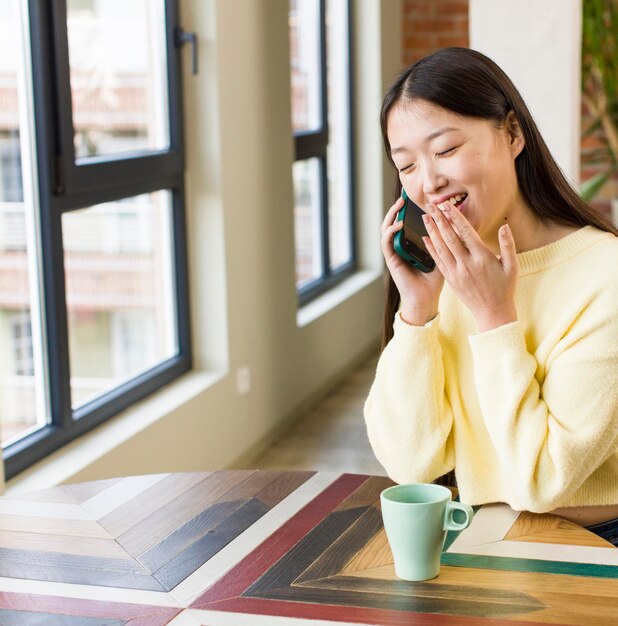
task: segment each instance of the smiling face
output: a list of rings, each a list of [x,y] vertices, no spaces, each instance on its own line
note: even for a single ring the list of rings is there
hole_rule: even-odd
[[[418,100],[411,103],[400,102],[394,106],[389,115],[387,129],[392,158],[399,172],[400,179],[409,197],[422,207],[429,203],[438,204],[449,201],[463,213],[485,242],[492,246],[497,239],[497,230],[505,223],[515,223],[529,211],[519,192],[514,162],[524,145],[519,127],[513,117],[500,128],[491,120],[461,116],[425,101]]]

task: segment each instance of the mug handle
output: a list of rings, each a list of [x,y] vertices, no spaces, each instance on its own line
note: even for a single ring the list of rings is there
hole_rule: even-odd
[[[466,504],[452,501],[448,501],[446,505],[444,525],[444,530],[450,530],[459,531],[467,528],[470,524],[474,515],[472,507]],[[466,516],[465,522],[457,522],[453,519],[453,515],[456,510],[462,511]]]

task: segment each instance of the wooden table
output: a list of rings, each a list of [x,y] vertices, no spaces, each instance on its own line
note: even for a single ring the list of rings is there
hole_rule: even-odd
[[[379,510],[379,492],[392,483],[384,477],[316,472],[233,471],[139,476],[65,486],[30,494],[0,498],[0,625],[5,626],[166,626],[251,626],[363,624],[398,625],[582,624],[618,625],[618,549],[577,526],[550,515],[517,514],[503,504],[480,507],[469,530],[448,537],[440,577],[420,584],[400,581],[395,576]]]

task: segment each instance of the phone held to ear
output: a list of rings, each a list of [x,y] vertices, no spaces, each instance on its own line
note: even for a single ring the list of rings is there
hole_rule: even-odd
[[[422,236],[428,236],[422,217],[424,212],[419,206],[409,199],[404,189],[402,189],[402,196],[405,202],[403,208],[397,213],[397,219],[404,222],[404,228],[395,234],[394,241],[394,248],[397,254],[407,261],[410,265],[419,270],[426,273],[431,272],[435,267],[435,263],[422,240]]]

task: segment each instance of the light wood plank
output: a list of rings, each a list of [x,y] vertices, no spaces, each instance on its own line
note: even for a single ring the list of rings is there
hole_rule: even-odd
[[[10,515],[31,516],[36,518],[43,517],[61,519],[84,520],[91,520],[91,518],[78,504],[72,504],[51,502],[21,501],[10,499],[5,497],[0,499],[0,514]]]
[[[65,504],[79,504],[78,500],[71,493],[67,493],[61,486],[48,489],[44,489],[32,492],[24,493],[12,494],[11,499],[16,501],[37,502],[64,503]]]
[[[119,478],[110,478],[101,480],[91,481],[83,483],[68,484],[61,487],[65,492],[73,497],[80,503],[92,497],[123,479]]]
[[[508,540],[555,544],[567,544],[596,547],[613,548],[612,544],[591,532],[587,531],[580,526],[574,523],[550,514],[544,514],[540,515],[527,512],[522,512],[516,522],[504,538]]]
[[[95,521],[58,519],[42,517],[9,515],[0,515],[0,531],[9,531],[16,532],[35,533],[43,535],[55,535],[85,537],[110,539],[110,535]]]
[[[379,567],[392,565],[393,559],[386,533],[382,530],[376,534],[370,542],[343,568],[341,573],[344,575],[364,572]]]
[[[618,579],[597,578],[593,577],[549,574],[536,572],[525,572],[448,566],[442,565],[438,578],[432,579],[431,584],[464,586],[472,584],[497,589],[516,589],[529,593],[538,592],[557,593],[564,592],[577,594],[583,597],[590,596],[597,596],[618,601]],[[346,572],[346,575],[385,580],[397,580],[393,563],[356,572]]]
[[[105,489],[99,492],[88,499],[81,502],[81,506],[95,519],[99,519],[110,513],[119,507],[127,503],[144,492],[154,487],[170,475],[168,474],[152,474],[147,475],[127,477],[115,482]]]
[[[0,548],[16,550],[44,552],[55,552],[65,554],[79,555],[87,557],[102,557],[120,559],[131,559],[131,557],[117,542],[110,538],[105,539],[79,536],[63,536],[23,532],[0,531]]]
[[[100,519],[99,523],[114,537],[119,536],[180,495],[211,476],[210,472],[203,473],[191,473],[173,474],[162,481]]]

